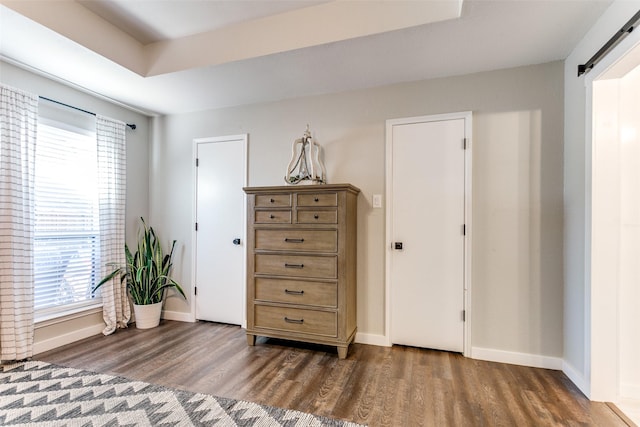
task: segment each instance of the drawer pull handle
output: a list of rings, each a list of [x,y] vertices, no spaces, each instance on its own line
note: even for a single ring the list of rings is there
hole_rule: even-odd
[[[270,203],[274,203],[276,201],[272,198],[270,198]]]
[[[291,295],[302,295],[304,294],[304,290],[296,291],[285,289],[284,293]]]
[[[314,202],[319,202],[319,198],[317,197],[315,197],[314,200]]]
[[[304,238],[285,238],[284,241],[290,243],[302,243],[304,242]]]
[[[314,219],[317,219],[315,220],[319,219],[319,215],[318,214],[314,214]]]
[[[284,264],[285,268],[298,268],[300,269],[304,267],[304,264],[290,264],[286,263]]]
[[[284,317],[284,321],[288,323],[301,324],[303,324],[304,320],[305,319],[293,319],[286,317]]]
[[[272,214],[270,214],[269,217],[270,219],[274,219],[276,217]]]

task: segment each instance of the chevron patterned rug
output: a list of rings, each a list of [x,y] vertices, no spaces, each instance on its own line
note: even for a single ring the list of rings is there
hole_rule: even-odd
[[[254,403],[171,389],[125,378],[58,366],[38,361],[32,361],[3,366],[0,375],[0,425],[5,426],[226,426],[331,426],[357,427],[357,424],[327,418],[301,412],[259,405]]]

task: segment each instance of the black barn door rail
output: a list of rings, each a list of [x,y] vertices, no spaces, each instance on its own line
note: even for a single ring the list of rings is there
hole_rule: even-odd
[[[610,40],[605,43],[601,49],[597,51],[595,55],[584,64],[578,65],[578,77],[588,72],[602,59],[625,37],[634,30],[640,20],[640,11],[638,11]]]

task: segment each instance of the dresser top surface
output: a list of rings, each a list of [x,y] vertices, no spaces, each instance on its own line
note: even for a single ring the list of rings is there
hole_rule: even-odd
[[[293,192],[302,193],[312,193],[322,191],[348,191],[358,195],[360,189],[350,184],[314,184],[312,185],[296,185],[274,186],[244,187],[243,189],[247,194],[266,193],[289,193]]]

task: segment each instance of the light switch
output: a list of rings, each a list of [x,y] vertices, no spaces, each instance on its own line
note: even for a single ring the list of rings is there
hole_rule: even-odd
[[[373,208],[381,208],[382,206],[382,195],[378,194],[374,194],[373,196],[372,205],[373,203]]]

